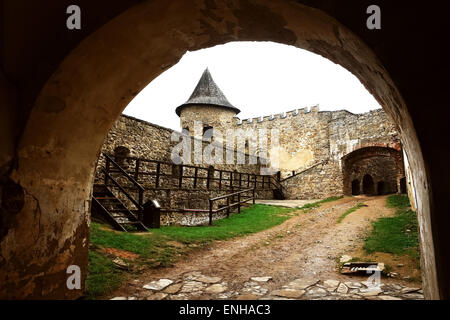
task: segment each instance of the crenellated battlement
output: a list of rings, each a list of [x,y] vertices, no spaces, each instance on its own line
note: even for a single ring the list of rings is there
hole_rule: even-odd
[[[320,111],[320,107],[317,105],[312,107],[307,107],[277,114],[272,115],[246,119],[241,120],[237,116],[233,118],[235,119],[234,125],[239,126],[262,124],[270,122],[293,119],[297,119],[305,115],[316,114],[326,114],[330,115],[330,121],[336,121],[345,118],[350,117],[361,118],[377,116],[385,116],[385,113],[383,109],[379,109],[359,114],[355,114],[346,110],[324,111]]]
[[[242,120],[235,116],[235,125],[240,126],[247,124],[251,124],[267,122],[272,121],[283,120],[291,118],[295,118],[307,114],[314,113],[318,113],[320,109],[318,105],[315,106],[302,108],[303,109],[297,109],[290,111],[272,115],[267,116],[263,116],[255,118],[244,119]]]

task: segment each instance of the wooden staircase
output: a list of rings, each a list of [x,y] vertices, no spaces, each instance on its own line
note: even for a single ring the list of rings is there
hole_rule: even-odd
[[[271,177],[271,185],[274,186],[273,192],[273,196],[275,200],[285,200],[285,197],[283,187],[281,183],[278,179],[276,179],[273,177]]]
[[[148,230],[131,210],[129,210],[121,200],[116,197],[106,185],[98,184],[94,186],[93,198],[92,199],[93,215],[96,215],[100,218],[102,218],[116,229],[116,230],[128,232],[133,231],[148,231]]]

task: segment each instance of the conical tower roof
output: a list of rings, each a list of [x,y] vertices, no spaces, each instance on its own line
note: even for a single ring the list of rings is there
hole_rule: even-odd
[[[208,69],[208,67],[204,72],[191,96],[187,102],[180,106],[176,108],[176,112],[178,116],[180,116],[182,108],[186,106],[195,105],[212,105],[230,109],[236,113],[236,114],[240,113],[240,110],[230,104],[230,103],[214,81]]]

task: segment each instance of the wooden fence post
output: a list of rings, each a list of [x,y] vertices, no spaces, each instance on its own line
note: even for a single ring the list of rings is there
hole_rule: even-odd
[[[207,177],[207,189],[209,190],[211,186],[211,181],[214,176],[214,168],[215,167],[211,166],[208,168]]]
[[[233,172],[229,172],[230,176],[230,187],[233,188]]]
[[[193,186],[195,190],[197,187],[198,171],[198,167],[195,167],[194,177],[194,181]]]
[[[238,213],[241,213],[241,193],[238,193]]]
[[[212,214],[213,216],[213,201],[211,200],[209,200],[209,223],[210,227],[212,224],[213,218]]]

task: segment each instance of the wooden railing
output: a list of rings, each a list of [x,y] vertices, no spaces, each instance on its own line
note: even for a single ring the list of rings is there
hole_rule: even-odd
[[[220,212],[226,211],[227,217],[228,219],[233,208],[237,207],[239,214],[241,211],[241,205],[246,203],[250,201],[254,204],[256,199],[255,194],[255,190],[256,189],[252,188],[214,198],[209,199],[209,209],[185,209],[187,208],[179,209],[173,209],[167,208],[161,209],[161,212],[168,212],[191,213],[209,213],[209,225],[212,225],[213,215]],[[220,201],[226,199],[226,206],[221,207],[217,209],[214,209],[214,202]],[[246,193],[250,193],[251,191],[251,196],[242,196]],[[232,202],[236,200],[234,200],[237,196],[237,202]]]
[[[212,225],[213,217],[213,213],[218,213],[224,211],[227,213],[227,219],[229,216],[231,211],[234,207],[238,207],[238,213],[242,212],[241,211],[241,205],[251,201],[255,204],[255,189],[251,188],[230,194],[210,199],[209,200],[209,225]],[[227,205],[223,207],[214,210],[214,202],[224,200],[225,198],[227,202]],[[251,196],[244,197],[244,194],[249,193],[251,192]],[[237,202],[231,203],[236,198],[237,196]]]
[[[105,154],[105,168],[103,168],[104,178],[104,182],[106,186],[108,186],[109,180],[136,206],[138,214],[138,219],[142,222],[143,208],[143,203],[144,199],[143,198],[144,188],[132,177],[118,164],[112,159],[109,155]],[[131,182],[134,187],[138,190],[138,198],[137,200],[128,192],[125,189],[110,173],[120,173],[121,176],[126,178],[127,180]],[[111,170],[111,164],[115,169],[116,170]]]
[[[176,165],[170,162],[148,159],[132,157],[124,157],[119,160],[126,161],[131,167],[121,171],[126,172],[129,176],[133,176],[136,183],[140,182],[144,183],[144,177],[151,177],[145,180],[145,189],[160,189],[165,187],[164,182],[168,188],[188,188],[199,189],[204,188],[208,190],[213,189],[214,183],[218,190],[228,190],[232,191],[236,189],[253,188],[259,190],[281,189],[281,185],[275,176],[271,176],[216,169],[212,167],[208,168],[191,165]],[[111,160],[112,156],[104,154],[106,158]],[[121,170],[116,169],[109,172],[116,172]]]
[[[301,171],[293,171],[291,176],[285,178],[279,181],[282,182],[283,182],[291,179],[306,172],[315,168],[319,166],[320,165],[328,163],[329,160],[327,160],[317,163],[310,167],[306,169],[302,169]]]

